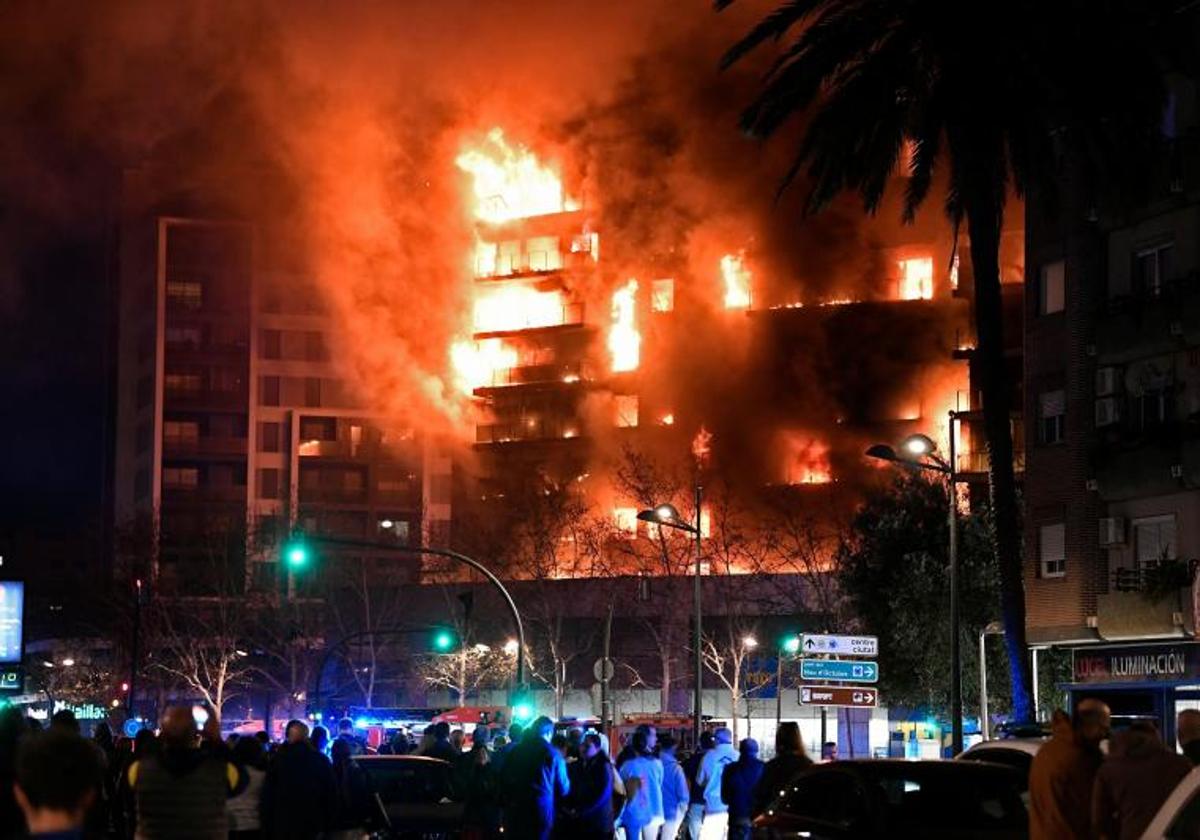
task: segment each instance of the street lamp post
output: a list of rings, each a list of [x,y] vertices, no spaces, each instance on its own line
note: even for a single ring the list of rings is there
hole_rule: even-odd
[[[961,626],[959,596],[957,487],[955,424],[960,421],[960,413],[952,410],[948,414],[949,460],[944,460],[936,454],[937,446],[935,441],[923,434],[912,434],[901,443],[902,455],[886,443],[873,445],[865,452],[868,456],[945,475],[947,479],[949,503],[948,509],[951,646],[950,712],[952,731],[952,754],[957,755],[963,751],[963,739]]]
[[[793,656],[800,650],[801,638],[796,635],[791,635],[784,638],[777,653],[777,663],[775,684],[776,696],[776,710],[775,719],[777,732],[781,723],[782,715],[783,659],[785,655]]]
[[[636,518],[661,526],[684,531],[693,535],[695,550],[694,585],[693,589],[694,613],[693,643],[694,653],[693,742],[693,750],[698,748],[701,733],[703,656],[702,651],[702,612],[701,567],[703,549],[702,540],[702,488],[698,482],[694,489],[695,522],[690,524],[683,520],[675,507],[670,504],[661,504],[638,513]]]

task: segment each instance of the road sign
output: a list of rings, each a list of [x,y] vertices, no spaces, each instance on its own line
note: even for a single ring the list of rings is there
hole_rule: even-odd
[[[615,671],[614,662],[610,659],[599,658],[595,662],[593,668],[593,673],[596,680],[602,682],[613,678]]]
[[[878,663],[867,661],[827,659],[823,660],[811,659],[801,659],[801,678],[807,680],[828,680],[867,683],[874,683],[878,681]]]
[[[802,705],[835,706],[857,708],[874,708],[878,706],[878,691],[874,688],[843,687],[814,685],[806,685],[799,688],[799,700]]]
[[[827,635],[812,634],[805,634],[802,641],[801,654],[831,654],[836,655],[878,657],[878,638],[873,636]]]

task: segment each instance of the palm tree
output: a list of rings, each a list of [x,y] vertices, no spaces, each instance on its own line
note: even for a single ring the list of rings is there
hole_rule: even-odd
[[[999,262],[1000,237],[1007,194],[1034,191],[1048,202],[1063,174],[1056,165],[1065,149],[1072,181],[1087,188],[1131,170],[1114,163],[1154,135],[1162,116],[1163,88],[1153,33],[1167,5],[1145,0],[789,0],[767,15],[723,56],[725,68],[767,42],[790,38],[768,70],[760,91],[741,117],[742,129],[764,139],[802,112],[806,123],[794,160],[783,178],[780,192],[803,173],[810,187],[805,212],[815,212],[842,191],[858,192],[868,213],[876,210],[908,144],[912,145],[903,215],[908,222],[930,193],[936,169],[946,185],[944,208],[956,233],[965,222],[974,281],[974,314],[977,343],[972,365],[982,391],[996,557],[1016,720],[1032,719],[1032,696],[1027,652],[1020,521],[1013,464],[1009,387],[1005,370]],[[714,0],[719,11],[734,0]]]

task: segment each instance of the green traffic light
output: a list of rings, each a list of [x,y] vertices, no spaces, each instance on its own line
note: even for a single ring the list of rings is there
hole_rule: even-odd
[[[783,638],[781,645],[783,651],[789,654],[795,654],[800,650],[801,642],[800,636],[794,635]]]
[[[284,559],[288,567],[292,570],[300,570],[304,568],[308,565],[311,558],[309,549],[302,541],[296,540],[292,540],[285,547],[283,553]]]
[[[453,648],[455,641],[454,634],[447,630],[440,630],[435,635],[433,639],[433,644],[436,650],[443,652],[449,651]]]
[[[520,702],[513,706],[512,714],[514,721],[520,722],[530,720],[533,715],[533,708],[528,702]]]

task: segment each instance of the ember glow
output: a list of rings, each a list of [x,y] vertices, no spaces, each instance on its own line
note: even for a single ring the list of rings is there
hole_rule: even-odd
[[[626,284],[615,291],[612,298],[612,324],[608,337],[608,347],[611,358],[613,372],[623,372],[636,370],[640,362],[641,337],[636,327],[636,298],[638,283],[636,279],[630,279]]]
[[[746,309],[750,307],[751,301],[751,275],[744,263],[743,254],[727,254],[720,259],[720,269],[724,285],[724,308],[729,309]]]
[[[580,203],[566,196],[561,179],[555,170],[545,165],[525,147],[508,143],[501,128],[497,127],[488,132],[484,141],[477,146],[463,151],[456,159],[458,167],[472,176],[476,218],[489,223],[499,224],[517,219],[578,209]]]
[[[702,425],[693,439],[691,446],[692,453],[698,467],[704,467],[707,463],[708,459],[711,454],[711,448],[712,434]]]

